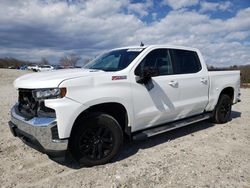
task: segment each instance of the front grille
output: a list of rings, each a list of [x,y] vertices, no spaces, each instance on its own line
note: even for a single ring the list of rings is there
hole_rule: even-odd
[[[18,102],[19,102],[18,107],[19,112],[27,118],[31,118],[37,116],[37,112],[39,104],[39,102],[35,100],[35,99],[32,94],[32,90],[30,89],[19,89],[19,93]]]
[[[43,100],[37,100],[32,96],[33,89],[19,89],[18,106],[18,110],[25,118],[30,119],[34,117],[55,117],[55,112],[53,109],[46,107]]]

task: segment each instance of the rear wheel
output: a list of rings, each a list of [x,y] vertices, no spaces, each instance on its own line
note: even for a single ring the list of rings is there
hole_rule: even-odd
[[[224,95],[221,95],[215,109],[213,119],[215,123],[220,123],[220,124],[228,122],[230,118],[231,113],[231,109],[232,105],[231,99],[228,95],[222,94]]]
[[[78,125],[71,136],[70,143],[69,147],[72,154],[75,158],[77,160],[83,165],[88,166],[92,166],[104,164],[108,162],[114,158],[118,154],[123,142],[123,133],[121,128],[119,124],[112,116],[105,114],[98,114],[90,118],[86,119]]]

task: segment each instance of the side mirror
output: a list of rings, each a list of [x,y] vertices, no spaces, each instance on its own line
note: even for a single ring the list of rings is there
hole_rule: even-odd
[[[152,77],[160,75],[159,74],[158,69],[154,67],[147,67],[143,70],[142,74],[137,81],[137,83],[143,84],[147,84],[151,79]]]

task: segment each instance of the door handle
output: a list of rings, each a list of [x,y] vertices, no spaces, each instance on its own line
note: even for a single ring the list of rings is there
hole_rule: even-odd
[[[200,81],[205,84],[207,84],[207,79],[205,78],[201,78]]]
[[[170,80],[169,85],[175,87],[178,85],[178,82],[176,81],[171,81]]]

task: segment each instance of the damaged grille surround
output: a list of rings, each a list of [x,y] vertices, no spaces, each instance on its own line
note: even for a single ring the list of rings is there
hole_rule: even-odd
[[[55,111],[52,109],[45,106],[44,99],[37,99],[35,98],[33,92],[36,90],[34,89],[18,89],[18,95],[19,93],[18,100],[18,109],[19,113],[27,119],[31,119],[34,117],[55,117]]]

